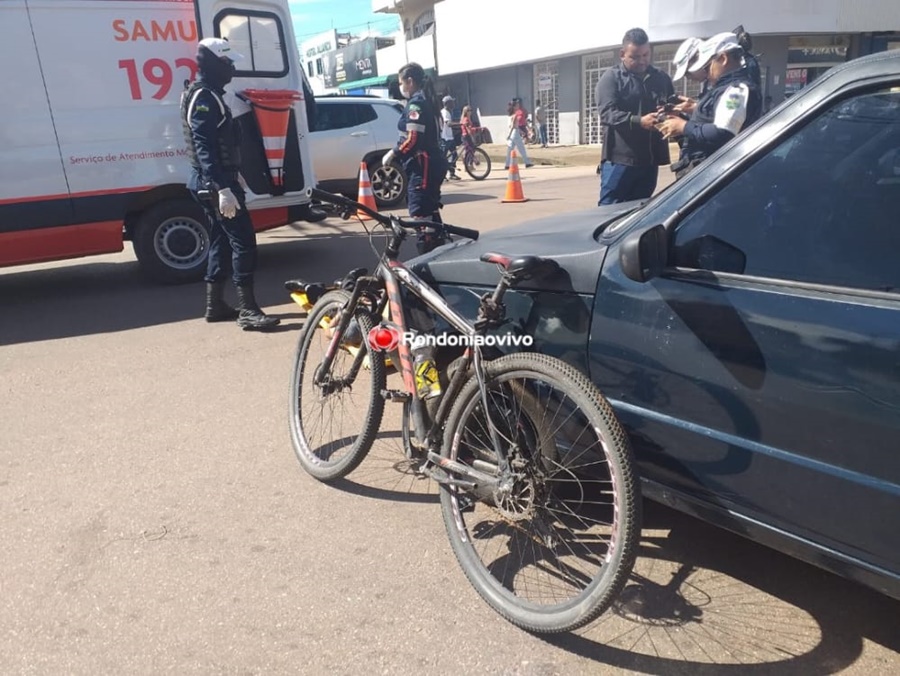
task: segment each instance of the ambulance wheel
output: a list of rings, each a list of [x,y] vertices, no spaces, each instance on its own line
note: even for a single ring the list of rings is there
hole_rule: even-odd
[[[150,208],[141,215],[133,234],[133,243],[136,256],[144,273],[155,281],[171,284],[199,281],[205,273],[209,247],[209,234],[205,215],[199,205],[189,198],[184,198],[162,202]]]
[[[374,198],[379,208],[390,208],[395,207],[401,203],[406,195],[407,189],[407,177],[402,168],[396,164],[382,166],[380,160],[372,162],[369,166],[369,172]]]

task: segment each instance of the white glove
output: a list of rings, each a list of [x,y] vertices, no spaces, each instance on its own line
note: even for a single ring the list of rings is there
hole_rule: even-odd
[[[223,188],[218,191],[219,211],[223,217],[229,219],[234,218],[237,212],[240,208],[239,202],[233,193],[230,188]]]
[[[382,166],[386,167],[393,163],[395,156],[394,150],[392,149],[385,154],[382,159]]]

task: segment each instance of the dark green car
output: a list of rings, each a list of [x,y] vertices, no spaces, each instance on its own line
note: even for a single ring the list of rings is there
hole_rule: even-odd
[[[737,137],[688,176],[646,203],[620,204],[486,233],[479,241],[451,244],[414,261],[418,271],[430,276],[444,295],[462,308],[476,308],[477,296],[496,282],[496,270],[478,261],[482,253],[536,254],[556,259],[563,272],[507,299],[512,329],[536,336],[535,349],[559,356],[585,370],[613,405],[629,432],[639,463],[645,495],[900,598],[900,51],[867,56],[834,69]]]

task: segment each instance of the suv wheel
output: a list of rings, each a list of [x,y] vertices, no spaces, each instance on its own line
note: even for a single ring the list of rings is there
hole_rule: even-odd
[[[381,208],[386,208],[394,207],[401,203],[406,194],[407,186],[407,178],[404,171],[395,163],[385,167],[376,161],[369,165],[369,171],[373,192],[377,205]]]

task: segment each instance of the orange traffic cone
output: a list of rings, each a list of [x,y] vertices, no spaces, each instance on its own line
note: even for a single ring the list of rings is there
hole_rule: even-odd
[[[295,101],[302,100],[302,95],[298,92],[290,90],[265,90],[249,89],[242,92],[241,98],[250,102],[253,108],[262,138],[270,175],[270,180],[276,194],[284,193],[283,165],[285,157],[286,139],[291,111]]]
[[[359,188],[357,201],[374,211],[378,210],[374,197],[371,181],[367,169],[366,163],[362,161],[360,169]],[[358,210],[357,217],[364,220],[368,219],[370,220],[373,218],[361,210]]]
[[[517,152],[514,149],[511,154],[511,160],[506,188],[505,197],[500,201],[504,203],[515,202],[526,202],[527,198],[524,196],[519,173]]]

